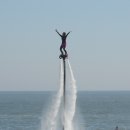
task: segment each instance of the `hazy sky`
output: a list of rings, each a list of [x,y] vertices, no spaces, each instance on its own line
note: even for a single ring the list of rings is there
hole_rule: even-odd
[[[59,83],[59,67],[60,61],[58,57],[60,53],[59,48],[61,41],[60,37],[55,33],[55,29],[59,29],[59,32],[67,31],[72,31],[67,40],[67,49],[69,54],[69,58],[72,66],[79,90],[130,90],[130,0],[1,0],[0,3],[0,91],[5,90],[24,90],[22,91],[31,90],[54,90],[58,89]]]

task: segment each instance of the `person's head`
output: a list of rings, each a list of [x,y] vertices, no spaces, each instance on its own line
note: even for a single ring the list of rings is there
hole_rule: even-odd
[[[66,34],[66,32],[63,32],[62,35],[65,36]]]

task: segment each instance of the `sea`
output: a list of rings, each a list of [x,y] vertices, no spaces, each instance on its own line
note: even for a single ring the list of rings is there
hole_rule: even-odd
[[[78,123],[80,129],[80,125],[83,130],[115,130],[116,126],[118,126],[118,130],[130,130],[130,91],[80,91],[77,93],[76,112],[75,114],[78,121]],[[56,93],[56,92],[47,91],[41,92],[9,92],[5,91],[7,92],[0,92],[0,130],[43,130],[41,129],[40,128],[41,122],[45,116],[45,112],[50,109],[49,108],[51,104],[51,101]]]

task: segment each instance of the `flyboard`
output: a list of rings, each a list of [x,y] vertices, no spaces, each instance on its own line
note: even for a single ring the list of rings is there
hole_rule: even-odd
[[[66,97],[66,58],[68,58],[68,55],[62,55],[62,54],[58,57],[61,59],[63,59],[63,113],[65,111]],[[63,130],[65,130],[65,118],[65,114],[63,118],[64,118],[63,120],[64,122],[62,125],[63,125]]]

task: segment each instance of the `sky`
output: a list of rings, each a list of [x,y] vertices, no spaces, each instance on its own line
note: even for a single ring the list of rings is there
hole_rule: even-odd
[[[61,42],[60,37],[56,34],[55,29],[58,29],[59,33],[71,31],[67,39],[67,50],[69,55],[69,59],[76,79],[78,90],[96,91],[97,90],[130,90],[130,19],[130,0],[63,0],[2,0],[0,2],[0,91],[36,91],[57,90],[59,87],[59,81],[60,61],[58,58],[60,53],[59,49]]]

